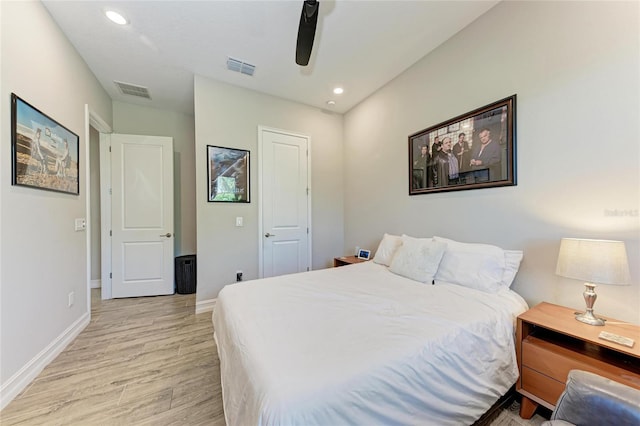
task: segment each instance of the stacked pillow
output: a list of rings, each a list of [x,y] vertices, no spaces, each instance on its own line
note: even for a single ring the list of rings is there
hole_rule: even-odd
[[[492,293],[497,292],[505,288],[509,288],[514,279],[523,256],[522,251],[506,251],[499,247],[486,244],[463,243],[448,239],[435,236],[433,240],[447,243],[447,248],[435,277],[436,280],[460,285]]]
[[[397,250],[402,244],[402,239],[400,236],[392,235],[385,233],[379,245],[374,257],[373,262],[384,265],[389,266],[394,255]]]
[[[460,285],[491,293],[496,293],[511,286],[523,257],[523,252],[515,250],[505,250],[496,246],[485,244],[464,243],[440,237],[426,238],[413,238],[406,235],[398,236],[385,234],[372,261],[389,267],[390,271],[414,280],[422,282],[429,282],[433,280]]]
[[[446,248],[446,243],[435,241],[432,239],[419,239],[403,235],[402,238],[402,243],[393,256],[389,267],[390,271],[397,274],[423,283],[430,282],[433,280]]]

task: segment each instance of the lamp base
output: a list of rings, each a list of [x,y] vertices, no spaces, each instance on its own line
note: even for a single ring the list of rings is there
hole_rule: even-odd
[[[577,313],[575,317],[575,319],[584,323],[594,326],[604,326],[606,321],[602,319],[595,316],[594,316],[592,311],[587,311],[583,313]]]
[[[584,299],[586,304],[586,310],[584,313],[576,314],[575,319],[584,323],[595,326],[605,326],[605,320],[595,317],[593,313],[593,306],[597,298],[597,294],[595,292],[595,287],[597,286],[591,283],[585,282],[585,290],[583,294]]]

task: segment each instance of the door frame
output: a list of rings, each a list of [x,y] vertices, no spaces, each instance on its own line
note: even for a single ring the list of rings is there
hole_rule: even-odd
[[[112,250],[111,243],[111,211],[112,207],[111,202],[111,133],[107,134],[99,133],[100,167],[100,203],[101,221],[100,225],[101,233],[101,299],[104,300],[112,299],[111,270],[111,254]]]
[[[91,226],[91,195],[90,175],[91,171],[90,166],[90,148],[89,144],[91,143],[90,132],[91,126],[101,134],[107,134],[112,133],[112,128],[98,113],[91,108],[89,104],[85,104],[84,110],[85,120],[85,185],[86,196],[85,200],[86,234],[86,275],[87,297],[87,312],[91,318],[91,268],[92,256],[91,243],[92,239]]]
[[[307,220],[309,231],[307,239],[307,246],[308,264],[311,271],[313,269],[312,248],[312,237],[313,233],[311,208],[312,204],[312,194],[311,177],[312,173],[311,166],[311,140],[310,136],[285,130],[259,125],[258,128],[258,145],[257,149],[258,155],[258,221],[259,279],[264,277],[263,221],[263,194],[262,163],[264,158],[263,141],[263,132],[265,131],[303,138],[307,140],[307,186],[308,190],[307,199]]]

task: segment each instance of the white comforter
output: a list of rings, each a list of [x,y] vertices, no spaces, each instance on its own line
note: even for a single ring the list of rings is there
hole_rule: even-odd
[[[528,307],[521,297],[509,290],[499,294],[490,294],[451,284],[422,284],[391,273],[383,266],[369,262],[360,264],[240,283],[225,287],[219,294],[213,316],[213,320],[220,361],[224,408],[227,425],[391,425],[395,424],[470,425],[516,382],[518,375],[513,339],[515,318]]]

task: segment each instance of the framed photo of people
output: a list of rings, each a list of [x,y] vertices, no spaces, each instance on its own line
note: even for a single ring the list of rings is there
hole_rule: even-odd
[[[78,195],[79,191],[79,137],[74,133],[56,121],[16,95],[11,93],[12,179],[12,184]]]
[[[250,183],[249,179],[250,167],[250,151],[246,150],[207,145],[208,202],[223,202],[250,203]]]
[[[409,195],[414,195],[438,192],[516,185],[516,94],[415,133],[408,137],[409,159]]]

